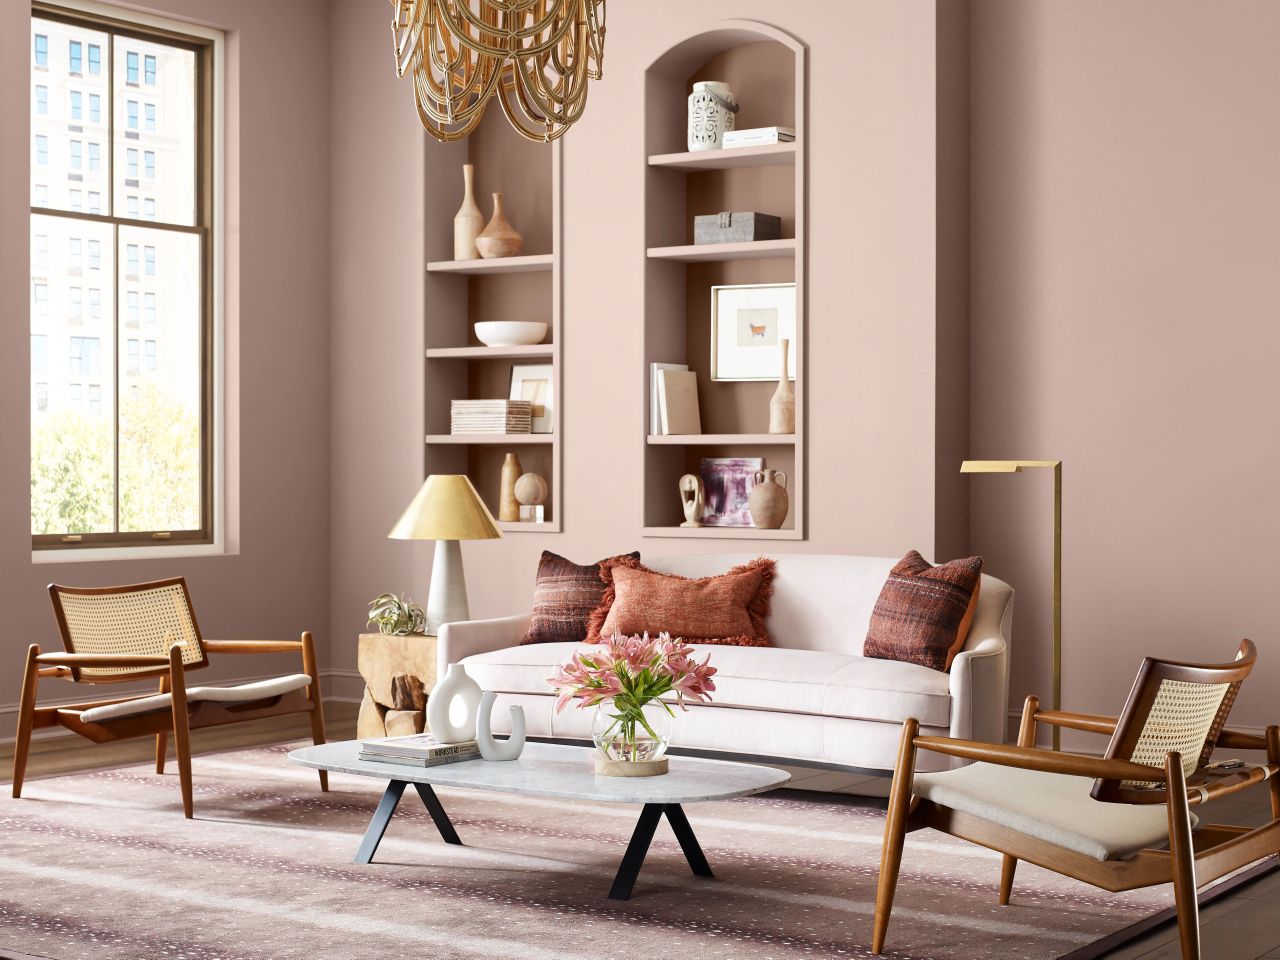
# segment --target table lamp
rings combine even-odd
[[[1052,468],[1054,479],[1053,524],[1052,689],[1052,709],[1061,710],[1062,659],[1061,604],[1062,552],[1062,462],[1058,460],[967,460],[962,462],[961,473],[1020,473],[1027,468]],[[1055,724],[1052,728],[1052,742],[1054,750],[1061,749],[1061,728]]]
[[[442,624],[470,619],[460,541],[502,538],[503,534],[467,476],[463,475],[430,475],[388,535],[390,539],[436,541],[427,606],[427,635],[436,636]]]

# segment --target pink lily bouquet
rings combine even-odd
[[[664,632],[653,640],[647,635],[626,637],[616,634],[589,650],[577,652],[547,681],[558,690],[557,713],[576,700],[580,709],[611,703],[599,709],[592,737],[610,759],[636,761],[655,759],[664,752],[670,737],[669,720],[676,715],[670,702],[660,698],[674,693],[674,704],[687,711],[687,702],[710,703],[716,669],[709,665],[710,655],[700,663],[693,659],[694,649]]]

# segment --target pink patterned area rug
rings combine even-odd
[[[773,960],[867,956],[884,814],[880,802],[856,797],[789,791],[686,808],[717,879],[694,878],[663,822],[629,902],[605,897],[635,822],[639,808],[442,789],[438,793],[466,846],[445,845],[412,790],[405,797],[371,866],[351,862],[383,785],[368,779],[332,774],[333,792],[321,794],[314,772],[289,764],[285,745],[201,756],[195,759],[196,821],[182,819],[176,774],[156,776],[147,765],[28,782],[23,800],[0,799],[0,951],[67,960],[316,960],[320,958],[509,958],[513,960],[603,960],[626,957]],[[1170,906],[1169,887],[1115,897],[1022,863],[1010,907],[996,905],[998,855],[930,831],[909,835],[886,956],[907,960],[1048,960],[1062,956]]]

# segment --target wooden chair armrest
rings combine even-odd
[[[1224,729],[1220,733],[1216,742],[1216,748],[1239,750],[1252,750],[1265,751],[1267,747],[1265,736]]]
[[[914,740],[915,747],[959,758],[1025,769],[1103,779],[1132,780],[1146,782],[1165,782],[1166,770],[1121,760],[1100,758],[1028,747],[1018,747],[941,737],[917,736]]]
[[[1118,718],[1062,711],[1036,711],[1035,718],[1037,722],[1059,727],[1107,735],[1112,735],[1118,723]]]
[[[55,652],[38,654],[35,661],[59,666],[110,667],[169,666],[170,658],[162,655],[122,654],[102,654]]]
[[[293,640],[289,641],[281,640],[211,640],[205,639],[203,643],[206,650],[211,653],[246,654],[254,654],[296,652],[302,651],[302,641]]]

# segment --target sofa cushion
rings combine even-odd
[[[621,558],[614,557],[587,565],[580,565],[544,549],[538,567],[530,626],[522,643],[581,642],[587,638],[587,619],[600,604],[605,588],[601,575],[601,564]],[[623,555],[638,561],[640,557],[639,551]]]
[[[913,716],[923,725],[946,728],[950,723],[950,699],[948,675],[917,665],[834,653],[774,648],[751,648],[694,644],[698,660],[709,654],[716,670],[713,706],[899,723]],[[561,643],[510,647],[464,659],[467,670],[484,689],[505,693],[533,693],[550,697],[554,693],[547,681],[557,666],[581,648],[577,644]]]
[[[863,650],[863,656],[910,662],[941,671],[946,671],[966,640],[977,602],[982,564],[982,557],[973,557],[933,566],[913,549],[891,570],[875,605]]]
[[[1164,804],[1125,804],[1096,801],[1089,795],[1094,782],[1091,778],[1020,769],[980,762],[949,771],[916,775],[914,779],[914,793],[941,806],[968,813],[983,820],[1004,825],[1016,831],[1101,860],[1127,859],[1143,848],[1160,848],[1168,843],[1168,814]]]
[[[636,560],[621,558],[602,563],[600,571],[606,587],[600,604],[589,620],[587,642],[599,642],[603,636],[668,633],[689,643],[749,646],[769,646],[767,627],[775,561],[762,557],[717,575],[694,579],[650,570]]]

